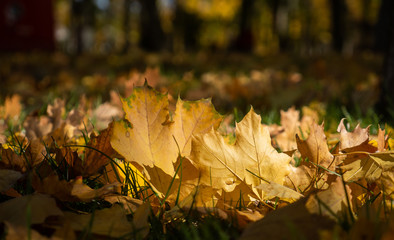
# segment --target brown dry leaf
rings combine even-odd
[[[74,180],[68,182],[64,180],[59,180],[58,176],[54,174],[51,175],[41,180],[38,176],[34,176],[32,185],[37,192],[42,193],[48,194],[53,196],[61,201],[77,201],[88,202],[94,199],[101,198],[107,195],[120,192],[121,183],[107,184],[102,187],[98,189],[93,189],[82,183],[82,178],[78,178]]]
[[[66,124],[67,123],[62,123],[61,126],[53,130],[50,134],[43,137],[43,141],[44,141],[46,145],[54,147],[59,146],[64,146],[71,143],[72,139],[72,133],[75,129],[70,129],[70,125]]]
[[[334,221],[324,216],[310,213],[305,206],[307,199],[306,197],[296,202],[287,206],[271,212],[267,214],[264,218],[248,225],[241,235],[240,240],[254,240],[263,238],[266,239],[320,239],[321,232],[327,230],[333,230],[335,225]]]
[[[9,200],[0,204],[0,222],[6,221],[13,225],[27,226],[29,220],[29,224],[40,224],[44,222],[47,217],[52,216],[61,216],[64,214],[58,208],[54,199],[46,195],[38,194],[31,195],[27,195]],[[25,216],[30,216],[30,219],[29,219]]]
[[[306,140],[301,140],[297,134],[296,139],[298,148],[303,158],[308,158],[310,162],[315,163],[315,164],[328,169],[335,172],[334,156],[329,151],[327,143],[327,139],[324,133],[324,124],[320,125],[315,124],[311,125],[310,134]]]
[[[135,199],[129,196],[117,195],[110,195],[104,197],[104,200],[112,204],[117,203],[121,204],[128,215],[134,212],[144,203],[143,201],[139,199]]]
[[[0,121],[0,144],[5,144],[7,142],[7,138],[4,134],[4,133],[8,127],[4,121]]]
[[[25,157],[29,160],[29,164],[33,167],[36,166],[42,162],[47,154],[46,149],[44,145],[41,140],[37,139],[33,139],[35,140],[31,140],[24,153],[24,157]]]
[[[111,162],[111,158],[115,153],[115,152],[110,143],[112,133],[113,125],[112,123],[97,136],[93,133],[91,134],[89,142],[85,151],[85,156],[84,161],[78,159],[75,166],[82,175],[83,177],[87,177],[96,174],[108,164]]]
[[[285,201],[291,203],[303,197],[303,195],[285,186],[278,184],[274,182],[269,182],[271,183],[263,183],[255,188],[261,189],[265,193],[263,201],[264,200],[269,200],[273,199],[277,197],[280,199],[278,200]]]
[[[123,113],[120,107],[114,105],[107,102],[105,102],[97,107],[93,112],[93,118],[95,121],[95,128],[99,130],[105,129],[111,121],[112,122],[114,119],[118,119],[123,116]]]
[[[190,192],[188,196],[183,198],[177,205],[173,207],[168,211],[166,211],[165,215],[166,219],[170,221],[177,218],[184,218],[184,213],[191,210],[197,210],[200,214],[207,215],[213,212],[217,213],[220,218],[227,219],[228,215],[222,209],[226,208],[217,208],[218,198],[218,190],[213,188],[209,186],[202,185],[198,185]]]
[[[147,67],[144,73],[138,73],[140,72],[134,70],[130,71],[128,78],[124,83],[125,87],[125,96],[128,97],[133,94],[133,89],[135,86],[139,86],[143,85],[145,80],[147,80],[150,86],[155,87],[159,84],[158,83],[162,80],[162,78],[160,74],[160,69],[157,67],[153,68],[149,67]]]
[[[382,236],[381,239],[384,240],[392,240],[394,235],[394,214],[392,213],[391,213],[389,222],[388,226],[385,230],[385,231]]]
[[[175,114],[172,122],[170,119],[167,96],[159,93],[145,85],[144,87],[140,87],[134,88],[133,93],[130,97],[122,100],[125,113],[125,120],[114,124],[113,134],[111,140],[112,147],[125,158],[125,160],[132,163],[145,174],[156,191],[161,196],[167,192],[171,180],[175,173],[173,164],[177,161],[178,155],[188,156],[190,151],[191,137],[193,134],[204,133],[213,127],[218,128],[222,117],[215,111],[210,100],[202,100],[194,102],[183,101],[178,98]]]
[[[26,130],[26,136],[29,140],[38,139],[36,138],[41,139],[52,131],[53,127],[53,125],[49,117],[45,116],[38,117],[28,116],[24,122],[23,126]]]
[[[312,109],[308,107],[303,107],[302,110],[303,116],[300,121],[300,112],[293,106],[286,111],[280,110],[281,118],[281,127],[273,125],[269,125],[271,136],[276,136],[273,140],[283,152],[295,150],[297,147],[296,139],[295,135],[297,134],[302,136],[302,138],[307,138],[310,130],[311,126],[319,121],[318,113]]]
[[[384,172],[383,172],[379,181],[380,185],[381,188],[386,195],[387,196],[393,200],[394,200],[394,172],[392,171],[386,171]]]
[[[1,193],[8,190],[10,188],[16,183],[16,181],[22,177],[22,175],[20,172],[12,170],[6,169],[0,169],[0,193]]]
[[[121,183],[117,183],[107,184],[102,187],[98,189],[92,189],[86,185],[82,183],[82,178],[80,178],[73,182],[73,187],[71,191],[71,195],[77,197],[80,201],[85,202],[87,202],[93,200],[93,199],[102,198],[106,195],[116,193],[120,193]]]
[[[6,235],[2,235],[3,239],[6,240],[18,240],[23,239],[42,240],[49,240],[50,238],[44,236],[40,234],[40,233],[33,229],[29,229],[25,226],[18,225],[14,225],[7,222],[5,222],[5,231]],[[56,239],[52,238],[50,239],[54,240]]]
[[[122,108],[122,104],[121,99],[118,92],[117,92],[113,90],[111,90],[110,93],[110,104],[114,106],[115,106],[120,109]]]
[[[78,127],[76,126],[78,126],[82,123],[84,119],[86,114],[82,109],[78,108],[76,109],[72,109],[67,115],[66,119],[66,123],[72,126]]]
[[[236,141],[234,145],[227,144],[222,136],[216,131],[212,130],[205,134],[193,136],[191,158],[199,169],[201,173],[200,183],[214,188],[221,189],[227,192],[231,192],[242,183],[249,187],[249,191],[245,190],[242,193],[255,195],[254,198],[262,198],[261,194],[254,188],[262,183],[264,178],[267,181],[283,184],[286,176],[290,171],[290,164],[291,158],[287,155],[283,153],[279,153],[272,147],[270,135],[268,129],[261,124],[261,117],[251,109],[241,122],[236,124]]]
[[[13,149],[9,148],[4,148],[0,144],[0,169],[10,169],[18,171],[24,173],[30,168],[34,167],[43,161],[45,154],[45,149],[41,142],[39,140],[35,141],[31,141],[27,147],[23,155],[19,155],[15,153]]]
[[[356,181],[364,177],[368,182],[373,182],[378,180],[381,176],[383,172],[388,171],[392,171],[394,168],[394,151],[385,151],[387,152],[367,153],[369,152],[361,153],[348,154],[346,158],[343,160],[343,164],[340,168],[345,171],[343,176],[346,181]]]
[[[299,123],[300,114],[298,110],[296,110],[294,106],[285,111],[281,110],[280,113],[281,117],[281,121],[280,122],[283,129],[283,131],[279,132],[279,134],[275,136],[274,140],[275,142],[282,151],[289,151],[295,149],[296,149],[297,145],[295,139],[296,132],[297,133],[299,133],[300,121]],[[276,129],[271,127],[270,129],[270,133],[274,134],[274,131],[278,131],[277,127]]]
[[[379,152],[380,152],[384,151],[388,149],[388,142],[389,136],[385,134],[385,130],[383,130],[379,127],[378,126],[378,131],[377,144],[377,148]]]
[[[91,132],[92,128],[91,124],[86,125],[85,123],[90,121],[88,120],[87,114],[82,107],[77,107],[79,108],[73,109],[68,113],[66,118],[65,120],[65,124],[66,134],[71,138],[78,136],[80,136],[82,130],[86,130],[87,132]]]
[[[10,148],[4,148],[1,144],[0,147],[0,160],[1,158],[0,165],[0,169],[8,169],[15,170],[21,172],[25,172],[27,169],[27,164],[24,158],[21,156],[17,154]]]
[[[315,180],[316,180],[316,169],[310,164],[308,164],[304,162],[302,162],[300,166],[296,167],[291,167],[291,169],[290,174],[286,177],[286,181],[284,185],[294,190],[299,191],[304,194],[310,190],[311,190],[316,186],[311,182]]]
[[[313,107],[303,106],[302,109],[302,114],[303,116],[300,122],[300,126],[305,135],[308,130],[309,133],[310,125],[311,127],[314,123],[318,123],[319,121],[319,113]],[[322,108],[321,104],[317,103],[317,109],[324,111]]]
[[[113,238],[118,238],[126,236],[128,234],[132,233],[133,227],[131,223],[127,219],[125,212],[121,206],[116,204],[109,208],[104,209],[95,211],[94,214],[78,214],[70,212],[65,212],[64,215],[69,222],[72,228],[76,231],[82,231],[86,228],[90,229],[91,233],[99,235],[107,236]]]
[[[346,185],[346,192],[340,177],[336,177],[336,180],[332,183],[328,189],[320,192],[310,197],[306,203],[306,207],[310,213],[321,214],[331,218],[335,221],[337,215],[341,215],[341,213],[348,211],[347,199],[349,199],[350,205],[352,201],[351,196],[351,189]],[[334,212],[335,216],[332,215]],[[352,208],[352,206],[349,207]]]
[[[369,142],[369,131],[370,125],[366,128],[361,128],[359,124],[358,124],[352,132],[348,132],[345,127],[344,122],[345,119],[342,119],[337,129],[337,130],[340,134],[340,140],[339,149],[343,152],[365,151],[368,152],[376,152],[377,148],[373,146],[368,144]]]
[[[150,229],[150,225],[148,221],[148,218],[151,213],[151,207],[148,201],[139,206],[138,208],[135,212],[133,216],[133,221],[132,221],[134,237],[136,239],[145,239],[146,237],[149,233]]]
[[[65,114],[65,100],[59,99],[61,98],[56,98],[53,104],[48,105],[47,109],[47,113],[53,124],[53,129],[56,129],[60,127],[63,123],[64,122],[63,117]]]
[[[10,97],[6,97],[4,105],[4,107],[0,107],[0,116],[5,119],[9,119],[13,121],[15,121],[19,118],[22,108],[22,106],[20,102],[21,101],[21,97],[19,95],[15,94]]]
[[[66,221],[62,226],[56,228],[56,230],[51,237],[51,240],[66,240],[64,239],[71,240],[76,240],[81,238],[77,238],[77,237],[73,229],[72,228],[70,223]]]
[[[386,235],[387,231],[386,225],[384,228],[382,223],[382,219],[379,219],[379,213],[382,209],[378,209],[371,205],[367,205],[369,206],[364,206],[358,210],[357,221],[356,220],[349,231],[347,239],[388,239],[386,240],[393,239],[394,230],[392,231],[389,238],[379,237]],[[387,223],[394,223],[388,219]]]
[[[255,211],[248,209],[240,211],[241,210],[234,210],[236,211],[237,223],[239,227],[244,228],[251,222],[255,222],[263,218],[265,216],[258,211]]]
[[[57,162],[57,168],[62,172],[66,172],[68,173],[70,178],[74,178],[82,175],[82,161],[79,157],[77,152],[68,147],[64,147],[60,148],[56,148],[52,151],[56,154],[55,159],[56,164]]]

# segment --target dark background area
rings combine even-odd
[[[159,67],[159,73],[154,85],[166,86],[170,93],[188,98],[213,97],[214,102],[224,111],[231,111],[234,107],[245,109],[252,105],[261,109],[278,109],[305,105],[315,101],[341,106],[365,114],[371,107],[383,120],[392,121],[392,94],[394,86],[394,3],[390,0],[306,0],[302,1],[280,0],[90,0],[44,0],[37,2],[26,0],[3,0],[0,4],[0,62],[1,99],[14,93],[22,95],[25,104],[39,105],[50,97],[41,97],[49,92],[96,95],[108,98],[108,89],[117,89],[122,93],[119,78],[131,78],[131,71],[136,71],[148,76],[146,68]],[[88,75],[93,83],[86,84]]]

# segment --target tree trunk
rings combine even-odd
[[[123,18],[124,16],[123,23],[124,42],[124,44],[122,50],[122,54],[126,54],[128,51],[130,47],[130,12],[131,0],[124,0],[124,7],[123,12],[124,10]]]
[[[331,17],[332,21],[331,25],[332,37],[332,44],[333,48],[336,52],[340,53],[342,52],[344,36],[344,13],[345,9],[344,2],[343,0],[332,0],[330,1],[331,7]]]
[[[235,50],[246,52],[250,52],[253,48],[253,35],[251,27],[252,18],[253,14],[253,8],[254,0],[242,0],[242,3],[240,15],[239,29],[239,33],[235,41]]]
[[[390,0],[383,0],[381,6],[379,14],[379,18],[376,27],[376,50],[382,52],[384,55],[384,59],[382,75],[381,88],[381,93],[380,100],[377,104],[377,109],[383,116],[386,120],[390,120],[393,124],[394,113],[393,109],[394,105],[394,98],[393,94],[394,90],[394,13],[393,15],[394,7],[394,1]]]
[[[83,49],[83,42],[82,38],[83,26],[83,22],[82,18],[83,14],[83,3],[78,1],[73,0],[72,2],[71,13],[71,17],[72,33],[74,40],[74,53],[78,55],[82,53]]]
[[[141,6],[142,6],[140,16],[140,23],[141,27],[140,30],[141,36],[140,43],[140,47],[145,50],[150,51],[160,51],[163,47],[165,42],[165,38],[164,33],[161,27],[159,14],[157,7],[156,0],[140,0]]]
[[[181,52],[185,50],[193,50],[197,49],[199,43],[198,41],[198,37],[200,30],[201,23],[201,19],[195,14],[189,13],[185,11],[181,5],[178,0],[177,0],[176,5],[174,23],[174,44],[173,48],[175,52]]]

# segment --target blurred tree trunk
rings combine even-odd
[[[332,40],[332,44],[333,48],[336,52],[340,53],[342,52],[344,37],[344,14],[345,8],[344,1],[342,0],[332,0],[330,1],[331,7],[331,17],[332,23],[331,21]]]
[[[197,49],[198,45],[198,37],[199,31],[201,24],[201,19],[197,15],[190,13],[186,12],[178,1],[176,1],[175,15],[174,22],[174,39],[173,48],[175,52],[181,52],[185,50],[193,50]]]
[[[239,32],[237,38],[236,36],[235,45],[235,50],[246,52],[248,52],[252,51],[253,47],[253,37],[252,26],[253,10],[254,0],[242,0],[242,1],[239,24]]]
[[[362,2],[363,16],[360,22],[358,23],[359,25],[360,37],[361,35],[360,40],[358,48],[361,50],[371,50],[373,47],[374,38],[373,40],[374,33],[374,27],[368,19],[368,17],[370,9],[370,4],[371,0],[363,0]],[[394,15],[394,9],[390,9],[392,15],[393,13]]]
[[[95,21],[96,7],[92,0],[72,0],[71,13],[71,18],[72,32],[74,39],[74,44],[75,44],[74,48],[77,55],[81,54],[86,48],[84,40],[89,40],[94,41],[93,36],[87,36],[93,34],[95,26]],[[92,39],[87,39],[90,37]]]
[[[123,26],[124,40],[124,44],[121,52],[123,53],[121,54],[126,54],[128,51],[130,47],[130,12],[131,0],[124,0],[124,6],[123,12],[124,10],[123,18],[124,16],[123,22]]]
[[[288,1],[278,0],[270,0],[268,2],[271,9],[272,15],[272,31],[278,36],[279,46],[279,50],[282,52],[286,52],[289,48],[289,41],[290,43],[288,32],[289,13],[288,6]]]
[[[384,54],[384,59],[382,75],[381,88],[381,93],[380,100],[377,105],[377,110],[381,112],[385,117],[391,121],[393,121],[394,113],[393,109],[394,105],[394,98],[393,94],[394,90],[394,13],[394,1],[390,0],[383,0],[381,4],[378,21],[376,25],[376,50]]]
[[[141,36],[140,41],[140,47],[145,50],[150,51],[158,51],[162,49],[164,45],[165,41],[164,33],[161,27],[160,19],[157,7],[156,0],[140,0],[141,5],[140,22],[141,27],[140,28],[140,32]]]
[[[77,55],[81,54],[83,50],[82,31],[83,33],[83,2],[74,0],[72,1],[71,12],[71,23],[72,33],[74,40],[74,50]]]

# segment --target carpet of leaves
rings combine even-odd
[[[285,239],[296,238],[319,239],[345,238],[354,239],[390,239],[394,233],[392,208],[394,195],[394,152],[390,150],[392,142],[386,131],[379,128],[376,135],[370,134],[370,127],[363,128],[358,125],[350,131],[345,119],[339,122],[336,132],[326,132],[319,111],[312,107],[304,107],[301,112],[293,108],[280,112],[280,124],[262,124],[263,113],[257,114],[253,108],[236,124],[233,115],[223,116],[217,113],[210,99],[184,101],[144,84],[136,87],[136,81],[129,81],[123,98],[113,91],[110,95],[111,101],[96,105],[86,97],[80,97],[78,106],[66,111],[66,102],[58,97],[50,103],[43,114],[33,113],[24,116],[19,95],[8,97],[0,108],[0,226],[4,239],[101,239],[114,238],[131,239],[184,238],[255,239],[262,236],[268,239]]]

